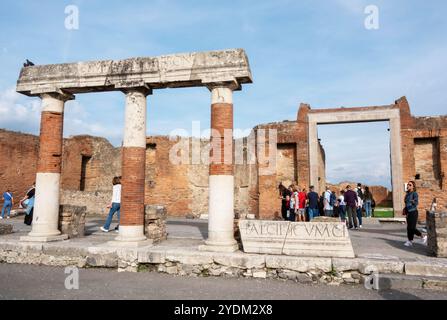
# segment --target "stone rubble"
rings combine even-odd
[[[159,205],[145,205],[145,233],[148,239],[152,239],[154,243],[158,243],[162,241],[167,239],[166,223],[167,215],[167,211],[166,207]]]
[[[443,258],[447,258],[447,213],[433,212],[427,211],[426,216],[426,221],[428,237],[428,247],[431,253],[437,257]]]
[[[85,236],[85,229],[86,213],[87,207],[83,206],[61,205],[60,207],[59,220],[59,229],[62,234],[67,234],[70,239]]]

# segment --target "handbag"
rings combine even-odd
[[[408,211],[406,207],[403,209],[403,214],[402,212],[403,216],[407,216],[408,215]]]

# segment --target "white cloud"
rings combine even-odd
[[[21,95],[15,92],[14,88],[9,88],[3,91],[0,91],[0,127],[9,129],[22,131],[28,133],[36,133],[39,127],[40,115],[40,109],[41,111],[40,103],[37,99],[25,100],[22,99]]]
[[[37,135],[39,132],[40,123],[41,103],[39,98],[28,98],[21,95],[12,87],[0,92],[0,127],[9,130],[18,131]],[[64,122],[64,137],[83,134],[104,137],[110,140],[113,144],[118,145],[122,138],[122,124],[116,124],[106,120],[101,123],[92,118],[93,116],[83,105],[76,101],[71,101],[66,104]]]

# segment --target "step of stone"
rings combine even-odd
[[[412,276],[400,274],[379,274],[374,281],[378,281],[378,286],[371,284],[373,288],[381,290],[388,290],[411,289],[419,289],[442,290],[447,290],[447,277],[430,277]]]
[[[382,223],[406,223],[406,218],[379,218],[378,220]]]
[[[411,276],[442,277],[447,277],[447,259],[426,258],[427,259],[416,261],[409,261],[405,263],[405,274]]]

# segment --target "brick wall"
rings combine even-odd
[[[9,188],[13,194],[16,208],[19,200],[25,196],[26,192],[35,181],[36,172],[39,147],[39,138],[36,136],[14,132],[7,131],[0,129],[0,204],[3,204],[2,194]]]
[[[309,188],[308,128],[307,115],[311,110],[309,105],[301,104],[297,116],[297,121],[289,121],[260,125],[253,129],[255,133],[260,129],[277,129],[277,142],[279,146],[279,153],[274,155],[275,161],[273,171],[267,174],[260,174],[270,164],[247,164],[246,148],[244,152],[244,163],[236,165],[234,169],[235,183],[235,212],[240,215],[250,213],[262,218],[269,219],[280,215],[280,201],[278,193],[279,182],[297,182],[300,187]],[[421,179],[416,181],[421,199],[420,210],[428,208],[435,196],[440,206],[446,206],[447,202],[445,173],[447,169],[447,116],[433,117],[412,117],[407,99],[401,97],[393,107],[400,109],[403,159],[403,172],[405,180],[414,180],[416,173],[421,174]],[[208,186],[209,166],[201,163],[176,165],[169,162],[169,152],[178,141],[170,141],[168,137],[150,137],[147,141],[146,159],[145,200],[146,204],[158,204],[165,205],[170,215],[184,216],[189,215],[197,217],[208,212]],[[121,174],[121,148],[114,148],[106,139],[87,136],[78,136],[64,140],[62,174],[63,201],[82,202],[80,189],[83,184],[88,205],[88,212],[105,213],[104,205],[107,201],[107,194],[111,194],[113,177]],[[0,188],[11,188],[17,198],[22,196],[34,181],[35,177],[39,144],[39,138],[35,136],[0,130]],[[380,187],[372,188],[378,204],[389,201],[391,194]],[[325,185],[324,164],[324,150],[320,147],[320,189]],[[202,151],[206,154],[209,141],[199,141],[192,139],[187,143],[191,147],[193,142],[199,144]],[[191,163],[192,154],[186,154],[187,162]]]

